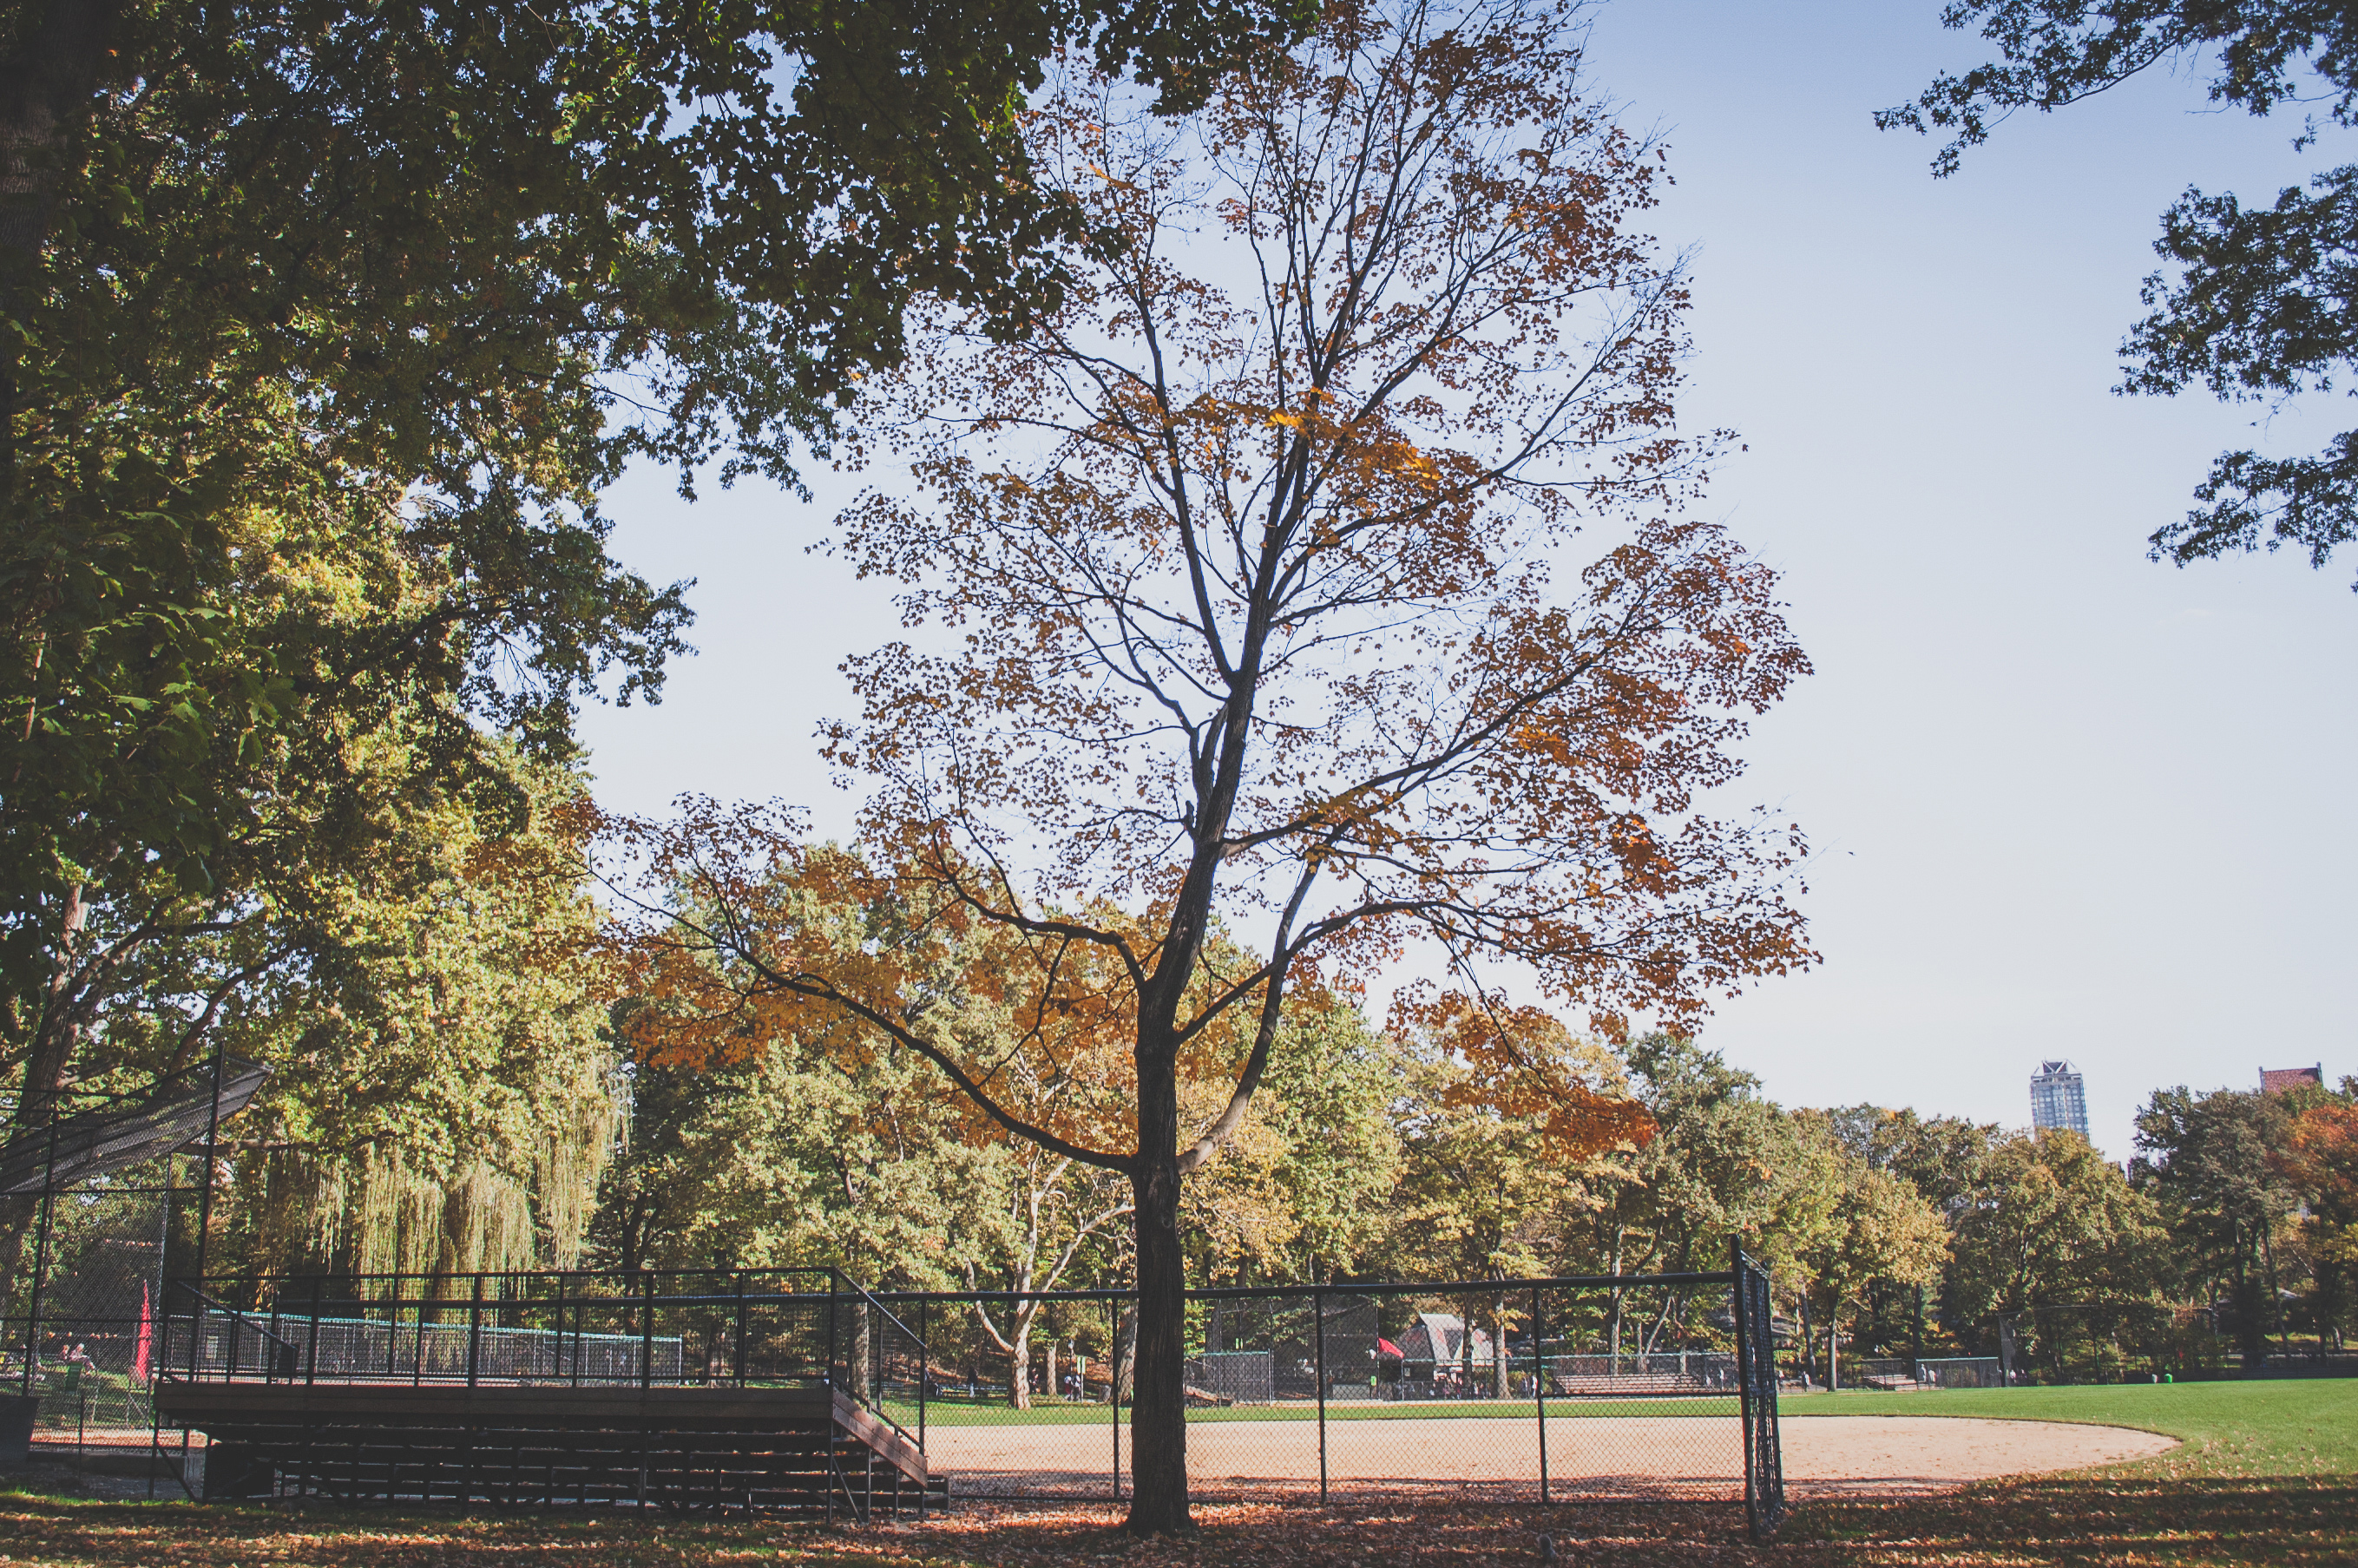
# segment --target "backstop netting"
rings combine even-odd
[[[1725,1273],[1558,1281],[1363,1284],[1191,1292],[1188,1300],[1187,1445],[1191,1492],[1206,1500],[1315,1499],[1350,1494],[1570,1501],[1583,1498],[1746,1501],[1772,1512],[1782,1509],[1767,1277],[1747,1262]],[[929,1346],[925,1407],[902,1412],[955,1498],[1047,1502],[1122,1498],[1128,1495],[1130,1298],[1107,1292],[1025,1298],[983,1293],[883,1296]]]
[[[168,1194],[161,1180],[104,1179],[77,1184],[71,1190],[16,1200],[22,1231],[0,1301],[0,1393],[36,1398],[35,1437],[92,1441],[146,1441],[152,1418],[148,1390],[161,1344],[161,1288],[166,1267]]]

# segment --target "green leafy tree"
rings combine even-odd
[[[1815,1323],[1823,1325],[1827,1339],[1827,1386],[1840,1388],[1841,1348],[1846,1318],[1855,1324],[1881,1290],[1921,1288],[1937,1282],[1950,1247],[1950,1235],[1939,1210],[1907,1179],[1845,1147],[1828,1113],[1803,1112],[1797,1121],[1805,1137],[1813,1137],[1829,1156],[1831,1199],[1823,1220],[1808,1236],[1797,1237],[1796,1256]]]
[[[1655,1130],[1641,1113],[1625,1116],[1617,1141],[1585,1128],[1567,1138],[1552,1124],[1551,1107],[1518,1102],[1483,1079],[1492,1054],[1481,1049],[1483,1026],[1500,1027],[1521,1058],[1542,1065],[1550,1076],[1586,1085],[1604,1097],[1626,1098],[1620,1065],[1606,1046],[1574,1035],[1558,1021],[1532,1010],[1503,1021],[1472,1013],[1451,1029],[1411,1033],[1401,1046],[1407,1091],[1401,1105],[1404,1168],[1391,1218],[1393,1238],[1386,1257],[1394,1277],[1452,1280],[1509,1279],[1554,1272],[1617,1169],[1617,1158],[1633,1154]],[[1525,1317],[1520,1302],[1500,1293],[1472,1296],[1460,1305],[1468,1325],[1487,1320],[1494,1362],[1486,1371],[1498,1398],[1509,1393],[1507,1336]]]
[[[1988,1154],[2003,1136],[1996,1124],[1979,1124],[1951,1117],[1922,1117],[1911,1108],[1893,1109],[1864,1104],[1823,1113],[1828,1132],[1850,1155],[1871,1167],[1898,1175],[1944,1215],[1953,1215],[1983,1185]]]
[[[1828,1224],[1836,1191],[1832,1147],[1760,1094],[1760,1081],[1682,1033],[1655,1032],[1630,1041],[1621,1054],[1632,1093],[1657,1130],[1650,1143],[1613,1156],[1596,1182],[1597,1199],[1585,1217],[1585,1243],[1574,1255],[1581,1268],[1615,1273],[1718,1270],[1726,1266],[1731,1238],[1769,1264],[1789,1292],[1803,1278],[1800,1258]],[[1628,1346],[1632,1300],[1617,1291],[1609,1302],[1605,1329],[1608,1349],[1619,1355]],[[1649,1343],[1687,1308],[1683,1300],[1656,1303],[1640,1343]]]
[[[607,558],[597,492],[633,459],[791,481],[794,442],[819,445],[861,375],[899,355],[901,309],[920,291],[960,299],[1011,331],[1056,292],[1044,247],[1080,235],[1072,200],[1030,175],[1016,110],[1050,53],[1076,43],[1186,103],[1231,62],[1307,20],[1287,4],[981,6],[818,3],[676,7],[59,2],[0,7],[0,1026],[36,1118],[86,1039],[114,949],[92,923],[122,928],[170,888],[192,901],[168,927],[195,930],[255,897],[251,849],[289,829],[273,807],[290,755],[394,711],[422,727],[415,788],[449,787],[485,771],[492,732],[552,762],[567,757],[574,703],[603,684],[653,695],[686,619],[677,590],[652,588]]]
[[[1956,0],[1942,12],[1950,28],[1978,27],[1998,57],[1961,75],[1942,74],[1913,103],[1878,113],[1877,124],[1952,134],[1934,162],[1937,175],[1952,174],[1964,149],[1985,140],[1995,124],[2019,108],[2053,112],[2160,66],[2206,72],[2211,100],[2260,115],[2320,102],[2335,126],[2358,125],[2358,12],[2327,0]],[[2145,283],[2146,315],[2124,344],[2125,393],[2174,394],[2200,381],[2223,399],[2267,401],[2331,389],[2358,358],[2358,317],[2351,308],[2358,166],[2341,165],[2254,206],[2191,188],[2164,213],[2156,249],[2169,267]],[[2246,449],[2221,455],[2195,495],[2200,506],[2151,535],[2153,555],[2180,563],[2240,551],[2292,546],[2319,566],[2358,532],[2358,433],[2344,432],[2314,455],[2277,460]],[[2296,144],[2306,147],[2320,135],[2311,118]]]
[[[1774,1263],[1788,1263],[1823,1222],[1831,1198],[1831,1166],[1823,1139],[1809,1135],[1773,1102],[1761,1098],[1759,1078],[1681,1035],[1660,1031],[1633,1040],[1623,1054],[1635,1096],[1660,1131],[1636,1156],[1624,1155],[1613,1200],[1596,1214],[1595,1261],[1611,1272],[1722,1269],[1731,1237]]]
[[[1388,1036],[1370,1026],[1352,993],[1299,993],[1284,1022],[1286,1050],[1275,1053],[1248,1120],[1266,1130],[1273,1142],[1269,1181],[1282,1204],[1290,1232],[1263,1260],[1264,1277],[1274,1282],[1303,1281],[1360,1271],[1392,1233],[1395,1203],[1405,1156],[1394,1114],[1403,1093],[1401,1054]],[[1198,1188],[1218,1180],[1219,1161],[1206,1167]]]
[[[1996,1337],[1998,1320],[2009,1322],[2035,1356],[2044,1346],[2061,1369],[2065,1336],[2074,1323],[2095,1323],[2103,1332],[2149,1328],[2161,1310],[2161,1290],[2170,1277],[2166,1238],[2156,1205],[2075,1133],[2050,1130],[2003,1139],[1990,1150],[1979,1185],[1954,1222],[1955,1267],[1951,1287],[1957,1310]]]
[[[2158,1205],[2190,1285],[2219,1306],[2225,1328],[2250,1366],[2266,1359],[2268,1336],[2285,1330],[2281,1297],[2299,1255],[2286,1255],[2300,1195],[2281,1158],[2290,1141],[2293,1108],[2282,1097],[2223,1089],[2200,1095],[2181,1087],[2156,1092],[2136,1119],[2136,1144],[2145,1156],[2143,1188]]]
[[[1863,1104],[1824,1113],[1829,1132],[1851,1158],[1902,1179],[1937,1211],[1952,1231],[1986,1188],[1989,1154],[2005,1137],[1999,1126]],[[1928,1292],[1917,1290],[1869,1292],[1867,1319],[1854,1334],[1857,1341],[1965,1354],[1980,1343],[1975,1330],[1986,1329],[1961,1302],[1956,1257],[1952,1249],[1945,1253],[1938,1284]]]
[[[708,1075],[639,1064],[631,1068],[631,1147],[610,1172],[595,1232],[602,1255],[622,1267],[837,1267],[871,1288],[935,1290],[967,1284],[976,1260],[1003,1245],[1009,1175],[1001,1156],[946,1137],[924,1109],[909,1065],[882,1055],[854,1075],[784,1040],[750,1052],[746,1061]]]
[[[272,1069],[263,1093],[227,1130],[208,1268],[469,1271],[572,1264],[579,1257],[600,1173],[612,1150],[619,1115],[603,966],[584,948],[596,922],[564,806],[579,795],[578,779],[508,756],[514,795],[374,795],[372,819],[341,827],[373,847],[364,871],[313,850],[333,832],[304,831],[246,904],[174,941],[136,944],[102,917],[93,933],[129,950],[103,995],[78,1071],[84,1085],[133,1087],[222,1049]],[[409,773],[401,735],[382,733],[352,745],[396,777]]]

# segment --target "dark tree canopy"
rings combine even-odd
[[[1942,15],[1950,28],[1978,27],[1999,58],[1959,75],[1942,74],[1913,103],[1879,112],[1877,125],[1951,134],[1933,162],[1936,175],[1954,173],[1964,149],[1985,140],[1994,125],[2019,108],[2050,111],[2102,92],[2158,64],[2195,62],[2208,73],[2210,98],[2263,116],[2294,104],[2313,106],[2297,145],[2310,146],[2323,134],[2317,109],[2337,127],[2358,125],[2358,7],[2332,0],[1956,0]],[[2169,395],[2200,382],[2223,400],[2273,400],[2331,389],[2358,354],[2358,317],[2353,317],[2353,192],[2358,192],[2358,166],[2343,165],[2255,206],[2191,188],[2164,213],[2156,250],[2169,265],[2146,281],[2142,300],[2148,309],[2124,342],[2124,393]],[[2198,506],[2150,536],[2153,557],[2180,563],[2261,548],[2296,547],[2321,567],[2336,547],[2358,535],[2358,432],[2344,432],[2314,455],[2279,459],[2246,449],[2222,454],[2194,494]]]
[[[141,0],[0,3],[0,1059],[37,1092],[57,1082],[101,994],[92,965],[119,958],[122,920],[161,937],[250,917],[272,867],[366,860],[378,806],[507,786],[510,749],[553,766],[570,757],[576,705],[595,693],[654,696],[687,622],[681,589],[646,583],[609,557],[599,493],[633,459],[794,483],[795,450],[823,451],[861,377],[899,359],[902,309],[922,293],[955,299],[1009,333],[1057,297],[1050,249],[1080,236],[1073,203],[1031,178],[1016,115],[1046,56],[1076,44],[1188,103],[1223,65],[1299,29],[1296,0],[1172,0],[1154,5],[625,0],[621,5]],[[362,743],[394,734],[409,772],[391,780]]]

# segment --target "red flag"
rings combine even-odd
[[[145,1380],[148,1375],[153,1339],[152,1303],[149,1287],[143,1281],[143,1303],[135,1341],[133,1372],[135,1380]]]

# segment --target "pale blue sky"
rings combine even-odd
[[[2060,115],[2017,118],[1948,182],[1930,178],[1931,143],[1872,129],[1870,111],[1909,96],[1939,67],[1975,63],[1974,39],[1939,29],[1936,0],[1768,6],[1722,0],[1623,0],[1599,14],[1589,66],[1633,121],[1665,130],[1678,182],[1652,226],[1669,243],[1696,248],[1696,345],[1687,419],[1737,427],[1750,449],[1725,464],[1704,508],[1785,572],[1792,620],[1819,672],[1757,728],[1742,796],[1801,820],[1818,850],[1806,904],[1825,966],[1725,1004],[1704,1035],[1790,1105],[1876,1101],[2021,1125],[2036,1062],[2063,1054],[2082,1066],[2097,1143],[2125,1157],[2134,1109],[2159,1085],[2255,1086],[2258,1066],[2323,1063],[2329,1076],[2358,1071],[2348,1000],[2357,936],[2358,819],[2352,811],[2358,556],[2319,573],[2285,556],[2173,568],[2144,560],[2144,535],[2181,511],[2213,452],[2232,443],[2305,450],[2358,412],[2337,396],[2250,427],[2266,410],[2114,397],[2115,350],[2136,310],[2158,211],[2190,182],[2264,197],[2350,145],[2294,155],[2291,124],[2208,112],[2195,82],[2156,78]],[[815,762],[814,724],[849,707],[836,663],[893,634],[883,599],[805,551],[849,491],[827,484],[813,506],[752,486],[684,507],[658,476],[638,476],[612,496],[618,555],[653,578],[698,577],[698,656],[676,666],[665,704],[585,717],[602,799],[649,812],[681,790],[795,800],[840,831],[850,808]]]

